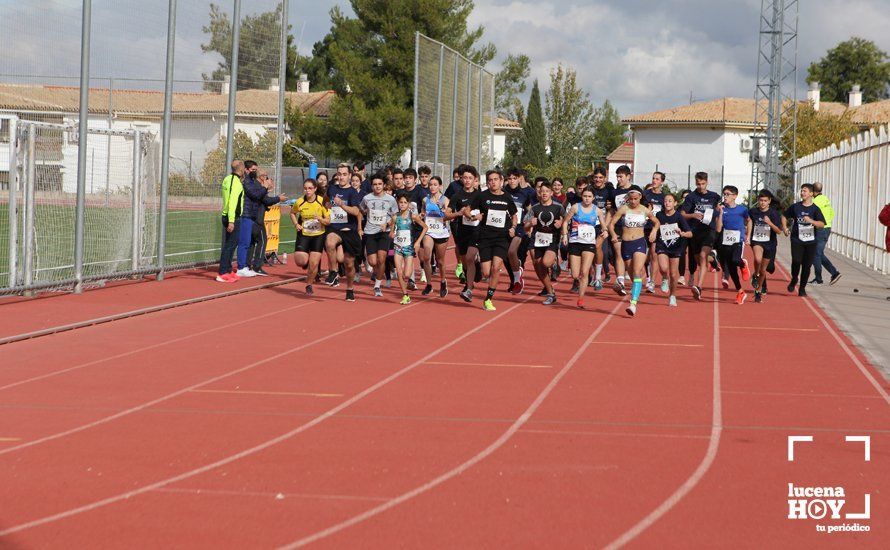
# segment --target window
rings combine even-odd
[[[10,140],[9,136],[10,130],[10,119],[2,118],[4,119],[0,119],[0,142],[4,143],[8,143]]]

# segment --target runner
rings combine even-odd
[[[420,180],[420,185],[425,189],[429,190],[429,182],[431,178],[432,172],[430,167],[426,165],[421,165],[417,170]]]
[[[633,278],[630,306],[625,311],[631,316],[635,316],[638,302],[643,287],[642,278],[645,262],[648,255],[649,243],[654,243],[659,232],[660,223],[648,207],[641,205],[643,192],[638,186],[632,186],[626,191],[626,203],[618,208],[610,224],[610,231],[613,235],[612,242],[617,242],[616,229],[622,221],[621,228],[621,256]],[[616,282],[614,289],[620,295],[625,295],[623,285]],[[647,219],[652,225],[647,235]]]
[[[685,240],[692,237],[692,233],[687,222],[676,209],[677,205],[676,198],[671,194],[665,194],[663,198],[663,209],[655,214],[659,224],[659,232],[655,247],[658,265],[662,276],[662,292],[669,293],[669,306],[677,307],[676,293],[679,277],[679,266],[682,258],[685,253]]]
[[[519,224],[515,227],[515,235],[511,239],[507,253],[510,270],[510,293],[515,294],[521,294],[525,285],[522,275],[524,262],[527,256],[530,240],[529,236],[522,222],[526,214],[537,200],[536,190],[525,181],[525,172],[514,168],[509,173],[504,191],[511,197],[518,211]]]
[[[651,181],[644,193],[644,200],[656,216],[664,208],[663,204],[665,195],[662,189],[666,177],[663,172],[657,171],[652,174]],[[647,259],[646,270],[647,274],[646,287],[647,292],[653,293],[655,285],[653,276],[654,266],[658,266],[658,261],[654,242],[649,249],[649,256]],[[666,292],[668,285],[668,281],[663,276],[662,281],[662,291]],[[647,231],[651,228],[647,227]]]
[[[550,270],[556,263],[560,240],[558,236],[562,226],[565,213],[565,209],[562,204],[553,201],[553,186],[548,182],[542,182],[540,189],[540,202],[531,208],[531,218],[526,224],[526,232],[532,232],[531,239],[533,250],[533,259],[535,271],[544,288],[541,295],[545,296],[544,305],[551,305],[557,301],[550,274]]]
[[[687,264],[693,255],[689,252],[688,241],[683,238],[683,253],[680,258],[679,269],[680,276],[678,280],[678,285],[685,286],[686,284],[685,276]],[[678,210],[684,203],[686,198],[690,192],[690,190],[682,190],[678,204]]]
[[[689,223],[693,233],[693,237],[690,241],[690,275],[692,286],[692,293],[696,300],[701,300],[701,289],[709,260],[710,253],[714,246],[716,237],[716,220],[722,207],[720,195],[715,192],[708,190],[708,174],[704,172],[699,172],[695,174],[696,189],[687,195],[681,209],[681,214]],[[696,279],[695,275],[695,267],[699,268]]]
[[[734,186],[728,185],[723,188],[723,206],[717,220],[717,231],[720,236],[719,255],[723,260],[725,266],[724,276],[728,273],[732,280],[737,293],[736,304],[743,305],[747,299],[747,294],[742,288],[739,278],[739,271],[746,282],[750,279],[750,272],[747,261],[744,257],[744,246],[749,243],[748,236],[751,230],[751,220],[747,207],[736,204],[738,189]]]
[[[757,206],[749,211],[752,222],[749,235],[754,261],[754,273],[752,277],[752,284],[755,294],[754,303],[761,303],[763,294],[766,288],[766,276],[769,265],[774,262],[777,249],[777,233],[788,234],[785,219],[772,207],[773,195],[767,189],[759,191]]]
[[[627,198],[627,194],[631,188],[632,182],[632,173],[630,169],[627,165],[621,165],[616,170],[616,176],[618,181],[618,185],[612,192],[612,217],[623,206]],[[617,226],[618,234],[611,232],[612,237],[611,241],[614,254],[612,258],[617,276],[616,284],[624,288],[626,276],[625,264],[622,260],[622,230],[623,218],[616,218],[619,222]]]
[[[478,174],[473,166],[462,166],[461,180],[463,188],[455,193],[449,200],[449,205],[446,211],[448,218],[453,219],[452,226],[452,233],[454,237],[456,259],[461,269],[455,271],[456,276],[466,285],[467,275],[462,266],[472,266],[474,275],[482,271],[475,268],[479,251],[475,248],[476,234],[479,223],[471,207],[473,201],[480,192],[475,187],[475,179]],[[471,247],[473,253],[469,254]]]
[[[593,284],[595,290],[602,290],[603,284],[611,279],[610,263],[613,263],[613,258],[611,242],[604,239],[597,247],[595,259],[595,272]],[[598,208],[604,212],[609,212],[612,206],[613,200],[612,194],[614,190],[607,185],[607,174],[605,169],[599,167],[594,169],[592,177],[594,198],[594,203]]]
[[[442,180],[438,176],[434,176],[429,179],[428,184],[430,195],[424,198],[422,211],[427,228],[427,233],[422,240],[420,251],[420,261],[426,275],[427,283],[421,294],[428,295],[432,292],[432,261],[435,257],[440,267],[439,271],[440,279],[440,297],[445,298],[448,293],[444,268],[447,245],[451,236],[448,222],[452,219],[459,217],[459,214],[447,214],[449,201],[442,193]]]
[[[337,272],[337,267],[340,263],[345,268],[346,286],[346,301],[355,301],[354,291],[355,257],[361,253],[361,238],[360,225],[362,216],[359,207],[360,201],[357,193],[350,184],[350,166],[342,162],[337,169],[337,185],[329,186],[328,193],[331,204],[331,222],[328,227],[330,231],[326,238],[326,248],[331,268],[330,269],[327,284],[333,287],[339,286],[340,278]]]
[[[562,229],[562,241],[568,245],[570,270],[574,280],[571,292],[579,292],[577,307],[584,308],[584,297],[597,245],[601,244],[607,233],[604,229],[607,220],[603,212],[593,204],[594,194],[588,186],[581,194],[581,202],[570,207],[566,212]]]
[[[296,265],[307,270],[305,291],[307,295],[313,295],[313,283],[318,272],[325,246],[325,229],[330,222],[330,210],[326,200],[317,193],[318,189],[317,184],[314,179],[306,179],[303,186],[304,194],[294,205],[291,210],[290,217],[297,231],[294,255]]]
[[[824,227],[824,217],[820,209],[814,202],[814,186],[808,183],[801,185],[800,196],[802,200],[791,205],[784,213],[784,217],[792,221],[791,234],[791,254],[792,258],[791,275],[791,280],[788,286],[788,292],[792,293],[800,280],[800,284],[798,292],[798,296],[807,296],[806,288],[816,251],[815,230]]]
[[[464,216],[481,222],[476,238],[476,245],[483,275],[488,278],[488,291],[482,308],[488,311],[496,311],[492,299],[497,287],[500,271],[506,261],[507,251],[510,241],[515,234],[515,228],[517,217],[517,208],[511,197],[503,191],[503,174],[498,170],[490,170],[485,173],[488,189],[475,196],[471,205],[464,207]],[[474,286],[475,269],[468,265],[467,287],[461,294],[461,298],[468,302],[472,301],[472,293]],[[468,254],[472,254],[474,247],[470,246]]]
[[[422,228],[418,240],[422,240],[426,233],[427,227],[421,217],[411,211],[410,202],[407,195],[403,194],[397,198],[398,213],[393,216],[391,234],[394,244],[395,265],[399,284],[403,294],[400,304],[405,305],[410,304],[411,300],[408,294],[409,288],[407,281],[414,272],[413,261],[416,249],[420,243],[412,241],[412,224],[417,224]]]
[[[392,246],[392,241],[390,234],[392,220],[398,209],[396,200],[389,194],[385,193],[385,184],[383,176],[375,173],[371,178],[371,185],[372,193],[364,196],[360,204],[360,208],[365,218],[364,234],[365,248],[368,262],[374,271],[374,297],[382,297],[381,285],[386,277],[387,254]]]

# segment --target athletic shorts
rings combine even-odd
[[[716,231],[708,227],[702,228],[701,227],[693,231],[693,235],[691,240],[690,247],[694,255],[698,255],[704,247],[713,248],[716,238]]]
[[[657,255],[665,255],[671,258],[679,258],[683,257],[685,250],[685,243],[678,243],[671,247],[664,246],[662,242],[658,241],[655,246],[656,246],[655,250]]]
[[[465,255],[469,247],[476,245],[476,228],[468,228],[465,226],[460,226],[458,231],[454,235],[455,244],[460,255]]]
[[[621,248],[621,255],[623,260],[626,261],[630,260],[634,255],[636,253],[648,254],[648,244],[646,239],[641,237],[630,241],[623,241]]]
[[[343,230],[333,231],[333,233],[339,236],[341,240],[341,245],[344,253],[353,257],[360,256],[362,252],[362,243],[357,231],[349,229],[351,230]]]
[[[394,255],[404,257],[415,257],[415,251],[413,246],[401,246],[396,245],[393,247]]]
[[[366,242],[365,246],[367,255],[369,256],[377,254],[380,251],[388,251],[392,244],[392,239],[390,236],[389,232],[384,232],[382,231],[374,234],[365,234],[365,238]]]
[[[581,256],[583,252],[596,253],[596,244],[574,243],[570,242],[568,246],[568,252],[570,256]]]
[[[296,241],[294,252],[301,252],[308,253],[315,252],[320,253],[324,251],[325,245],[325,236],[324,234],[313,236],[307,236],[300,233]]]
[[[550,251],[558,255],[558,247],[542,247],[538,248],[533,248],[533,255],[535,259],[539,259],[543,258],[546,252]]]
[[[759,247],[763,249],[763,256],[771,259],[775,258],[777,248],[777,244],[768,241],[764,242],[760,241],[752,241],[751,245],[752,249],[755,247]]]
[[[449,240],[449,237],[440,238],[432,237],[426,234],[425,238],[428,237],[434,242],[434,245],[438,245],[447,244]]]
[[[479,240],[476,246],[479,251],[479,256],[480,262],[488,262],[497,257],[502,259],[502,261],[506,262],[509,243],[509,239],[501,237],[497,237]]]

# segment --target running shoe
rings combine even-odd
[[[391,288],[392,284],[392,279],[386,279],[384,285],[385,283],[386,288]]]
[[[648,293],[654,293],[655,291],[655,287],[654,283],[650,281],[651,282],[647,282],[646,287],[647,294]]]
[[[420,278],[421,282],[426,283],[428,282],[427,279],[425,271],[421,271],[421,276]]]
[[[381,297],[383,296],[382,289],[379,287],[375,287],[374,290],[374,297]]]
[[[400,305],[407,305],[411,303],[411,298],[406,294],[407,295],[403,295],[403,297],[400,302]]]
[[[562,262],[559,262],[560,270],[562,271],[566,271],[569,269],[567,260],[563,260]]]
[[[712,272],[721,271],[720,267],[719,260],[717,253],[717,251],[712,249],[709,254],[709,259],[710,269]]]
[[[801,297],[806,297],[807,295],[806,290],[802,288],[801,287],[798,291],[798,296]]]
[[[823,283],[823,281],[822,280],[818,280],[814,279],[808,282],[810,283],[807,284],[814,285],[822,285]]]
[[[520,277],[519,282],[520,287],[519,288],[518,294],[521,294],[524,290],[525,285],[524,278],[521,273]]]
[[[245,267],[238,270],[236,273],[239,277],[244,277],[246,278],[253,277],[257,276],[257,273],[250,269]]]
[[[684,276],[680,276],[678,279],[677,284],[680,286],[686,286],[686,281]]]
[[[305,291],[308,296],[312,296],[314,293],[313,287],[311,284],[307,284],[306,287]]]
[[[361,277],[360,273],[356,272],[356,273],[353,278],[354,283],[360,283]]]
[[[325,281],[325,284],[329,286],[334,286],[334,282],[338,280],[338,276],[336,272],[334,271],[329,271],[327,277]]]
[[[467,281],[466,282],[466,277],[464,273],[460,273],[462,274],[458,277],[458,279],[460,283],[465,285]]]
[[[584,304],[583,299],[579,299],[578,301],[577,299],[576,306],[580,309],[584,309]]]
[[[767,279],[764,279],[761,286],[761,292],[764,296],[765,295],[768,293],[767,290]]]
[[[219,275],[215,278],[216,282],[227,283],[233,283],[237,281],[233,279],[232,279],[227,275],[229,274],[225,274],[223,275]]]
[[[670,289],[669,285],[669,281],[667,279],[663,279],[660,288],[662,293],[668,293]]]
[[[422,295],[425,296],[429,295],[432,291],[433,289],[432,285],[428,283],[422,292]]]
[[[754,295],[754,302],[757,303],[762,303],[762,296],[760,292],[755,292]]]
[[[253,270],[256,275],[259,276],[269,276],[269,275],[266,271],[261,268],[255,270]]]
[[[440,298],[445,298],[448,294],[447,282],[442,282],[440,285],[440,289],[439,294]]]
[[[551,305],[555,303],[556,303],[557,299],[555,294],[550,294],[552,295],[547,295],[546,299],[543,302],[544,305]]]
[[[552,266],[550,277],[551,277],[551,281],[556,282],[558,279],[562,271],[561,266],[560,268],[559,262],[557,262]]]
[[[626,308],[626,312],[632,317],[635,316],[636,312],[636,306],[635,304],[631,304]]]
[[[578,293],[579,291],[580,285],[578,280],[574,278],[573,283],[570,292],[574,293]]]
[[[549,294],[546,289],[543,289],[536,295],[540,297],[545,297],[549,296]]]
[[[676,307],[678,306],[676,296],[672,295],[669,298],[669,304],[668,302],[669,307]]]
[[[492,300],[488,299],[484,301],[483,305],[483,309],[487,311],[496,311],[496,309],[492,302]]]
[[[694,285],[691,288],[693,295],[696,300],[701,301],[702,292],[700,287]]]
[[[418,289],[415,282],[414,279],[409,279],[407,285],[408,290],[409,290],[413,291]]]
[[[611,280],[611,273],[609,272],[605,272],[603,281],[605,282],[603,283],[609,283]]]
[[[621,282],[615,281],[617,282],[613,285],[613,289],[618,295],[622,296],[626,296],[627,292],[624,286]]]
[[[463,265],[459,263],[457,265],[455,269],[455,275],[457,278],[461,278],[464,276],[464,272]]]
[[[798,281],[797,280],[797,279],[792,278],[787,287],[787,291],[790,293],[794,291]]]
[[[354,292],[352,289],[347,289],[346,292],[346,301],[350,302],[354,302],[355,301],[355,297]]]
[[[510,287],[509,291],[510,293],[515,295],[520,293],[521,291],[521,284],[519,280],[515,281],[514,281]]]
[[[460,294],[460,296],[465,302],[470,303],[472,300],[472,290],[468,288],[465,288]]]
[[[589,276],[588,281],[588,287],[593,288],[594,286],[594,278],[591,276]]]
[[[729,287],[729,282],[726,278],[722,278],[721,282],[723,290],[724,289],[728,289]]]
[[[829,285],[833,285],[841,278],[842,274],[839,272],[833,275],[832,275],[830,280]]]
[[[746,302],[747,298],[747,294],[744,290],[740,290],[737,295],[736,300],[737,305],[742,305]]]
[[[743,258],[742,262],[741,273],[743,280],[747,281],[751,278],[751,274],[749,268],[748,260]]]
[[[751,283],[752,287],[757,288],[758,284],[758,278],[755,274],[751,279]]]
[[[599,291],[603,289],[603,283],[602,281],[597,279],[596,281],[595,279],[593,286],[594,290]]]

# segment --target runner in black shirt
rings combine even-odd
[[[466,284],[466,272],[463,266],[474,265],[477,260],[478,250],[474,248],[472,254],[468,255],[471,246],[475,246],[476,234],[479,223],[473,216],[463,215],[465,208],[470,206],[474,198],[479,192],[474,185],[478,174],[475,168],[464,166],[461,176],[462,189],[453,193],[449,199],[449,203],[445,217],[453,222],[451,227],[455,245],[455,252],[459,268],[456,272],[456,276]]]
[[[540,189],[540,203],[535,205],[531,209],[531,218],[526,224],[526,229],[531,235],[531,242],[533,249],[533,259],[535,271],[544,287],[541,295],[546,296],[544,304],[550,305],[556,302],[556,296],[550,276],[550,270],[556,263],[565,208],[560,204],[552,200],[553,191],[552,186],[549,182],[543,182]]]

